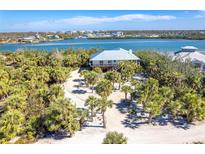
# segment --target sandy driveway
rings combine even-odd
[[[114,104],[112,108],[107,110],[106,114],[107,124],[107,128],[105,129],[98,127],[87,127],[82,130],[77,132],[72,138],[67,138],[59,139],[47,138],[41,139],[36,143],[44,143],[69,144],[67,143],[74,144],[82,144],[101,143],[105,136],[106,132],[115,130],[124,134],[128,139],[128,143],[132,144],[151,143],[185,143],[189,142],[190,143],[194,141],[201,141],[205,142],[205,123],[200,123],[196,125],[192,125],[189,129],[176,128],[176,127],[169,124],[165,126],[155,126],[144,124],[136,128],[130,128],[124,123],[127,119],[127,114],[120,112],[119,107],[120,109],[121,99],[125,97],[121,92],[117,91],[112,93],[112,95],[108,98],[113,100]],[[81,84],[81,78],[79,76],[78,70],[71,72],[71,78],[68,79],[64,85],[65,89],[65,93],[66,97],[71,99],[75,103],[77,107],[83,107],[84,102],[89,95],[97,95],[91,92],[91,90],[85,87],[78,87],[79,83]]]

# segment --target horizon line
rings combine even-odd
[[[40,33],[51,32],[62,32],[73,31],[205,31],[205,29],[153,29],[139,30],[135,29],[135,30],[134,29],[128,30],[117,29],[113,30],[64,30],[48,31],[18,31],[20,32],[16,31],[4,31],[6,32],[0,31],[0,33],[29,33],[36,32]]]

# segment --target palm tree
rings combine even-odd
[[[2,69],[0,69],[0,77],[1,81],[5,81],[7,84],[10,78],[9,74],[6,70]],[[3,67],[2,66],[2,68],[3,68]]]
[[[172,115],[172,119],[173,123],[176,118],[178,114],[182,113],[181,110],[182,112],[182,107],[183,103],[179,100],[174,100],[176,101],[171,101],[168,105],[168,110],[171,114]]]
[[[135,72],[137,72],[139,69],[139,65],[137,63],[129,61],[123,61],[119,63],[119,66],[120,70],[119,68],[122,78],[122,79],[125,83],[125,81],[129,81],[131,79]]]
[[[101,74],[103,73],[101,68],[100,67],[96,67],[92,70],[95,72],[100,75]]]
[[[85,122],[87,121],[89,114],[88,110],[83,108],[77,108],[78,117],[80,126],[80,130],[82,130],[82,128]]]
[[[63,59],[63,63],[65,67],[75,67],[76,65],[77,63],[78,65],[77,56],[73,54],[69,54],[71,55],[66,55]]]
[[[26,107],[27,102],[26,101],[26,96],[24,95],[18,94],[14,94],[10,96],[5,99],[5,102],[6,110],[12,109],[16,110],[15,109],[19,111],[24,112]]]
[[[84,76],[90,72],[87,70],[82,70],[80,73],[81,78],[82,77],[86,77]]]
[[[106,124],[105,113],[107,109],[107,108],[111,108],[113,103],[113,101],[112,100],[108,100],[105,98],[102,98],[98,99],[97,103],[98,101],[98,110],[101,111],[103,119],[103,124],[104,128],[106,128]]]
[[[159,95],[155,95],[151,97],[153,98],[146,104],[144,109],[149,113],[148,123],[150,124],[151,123],[154,116],[162,114],[161,113],[164,101],[163,97],[162,97]]]
[[[36,77],[38,81],[40,81],[45,83],[46,82],[47,83],[48,82],[50,78],[49,79],[49,74],[47,73],[45,68],[38,68],[36,71],[36,76],[38,77]]]
[[[190,87],[200,92],[200,91],[202,88],[202,76],[203,78],[202,74],[201,74],[198,72],[194,72],[194,73],[190,75],[190,73],[187,80],[188,85],[190,85]]]
[[[3,97],[4,99],[7,95],[8,97],[9,88],[8,83],[7,83],[3,80],[1,81],[0,82],[0,101]]]
[[[98,80],[98,74],[96,72],[92,71],[91,71],[88,73],[87,74],[85,77],[86,82],[87,80],[87,84],[92,86],[91,88],[92,90],[92,94],[93,92],[95,83],[96,84]]]
[[[121,91],[125,93],[125,99],[127,102],[127,94],[132,92],[132,90],[130,86],[126,85],[122,86],[122,87]]]
[[[160,95],[159,94],[159,84],[157,80],[152,78],[148,79],[145,84],[140,89],[140,98],[139,96],[138,102],[142,103],[143,107],[143,110],[149,113],[148,123],[151,123],[153,117],[160,114],[162,110],[162,108],[165,102],[165,99]]]
[[[116,81],[114,82],[118,83],[119,87],[118,85],[118,90],[122,89],[121,88],[122,78],[121,80],[121,75],[122,74],[118,73],[116,75]]]
[[[185,113],[188,122],[192,122],[195,119],[199,120],[203,120],[204,119],[205,111],[205,100],[203,99],[195,93],[186,93],[181,99],[183,103],[183,106]]]
[[[133,80],[135,79],[131,80],[131,84],[134,88],[135,91],[140,89],[141,85],[141,83],[137,80]]]
[[[50,77],[50,82],[53,83],[61,83],[65,81],[69,75],[69,71],[68,68],[62,67],[58,67],[60,66],[52,68],[51,68],[49,73]]]
[[[118,82],[119,83],[120,83],[120,79],[121,77],[119,72],[115,71],[110,71],[105,74],[105,79],[106,79],[112,82],[113,86],[113,90],[114,88],[114,84]]]
[[[162,97],[163,97],[164,101],[164,107],[162,107],[166,110],[171,102],[173,101],[174,97],[174,92],[172,88],[163,86],[164,87],[159,88],[159,92]]]
[[[105,80],[102,80],[97,84],[96,89],[96,93],[101,96],[101,97],[106,98],[112,93],[112,88],[113,90],[112,84],[109,80],[103,79]]]
[[[140,89],[139,94],[140,92],[140,98],[139,96],[138,102],[142,104],[144,109],[146,103],[150,101],[155,94],[158,94],[159,83],[158,82],[156,79],[151,78],[145,82]]]
[[[86,100],[85,102],[85,106],[87,106],[89,111],[91,114],[91,115],[92,121],[95,114],[98,104],[98,99],[97,98],[93,96],[89,96]]]
[[[44,124],[47,130],[51,132],[57,132],[61,130],[62,128],[70,134],[70,136],[71,138],[75,131],[79,130],[79,125],[77,110],[73,104],[68,100],[66,99],[61,98],[54,101],[56,102],[52,104],[47,108],[46,107],[45,115],[45,119]]]
[[[46,101],[47,99],[46,106],[48,107],[50,103],[55,102],[56,99],[59,98],[63,98],[64,96],[64,92],[60,85],[58,84],[54,84],[52,85],[51,85],[47,94],[45,97]]]
[[[24,117],[23,113],[22,113],[19,111],[15,109],[10,109],[8,110],[4,113],[0,119],[0,133],[2,138],[0,139],[0,143],[3,142],[7,141],[19,134],[21,132],[22,132],[23,125],[25,121],[25,117]]]

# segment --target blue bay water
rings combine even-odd
[[[154,50],[162,52],[170,52],[177,51],[183,46],[193,46],[198,47],[200,51],[204,51],[205,53],[205,40],[192,40],[172,39],[116,39],[102,40],[82,39],[70,39],[68,40],[64,40],[48,42],[39,43],[23,44],[1,44],[0,47],[0,51],[14,51],[18,49],[26,48],[31,49],[36,49],[52,51],[53,50],[58,49],[75,48],[73,49],[80,48],[84,48],[88,49],[92,48],[109,49],[113,49],[120,48],[136,50]]]

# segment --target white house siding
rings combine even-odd
[[[99,67],[97,66],[102,67],[111,67],[115,66],[119,64],[119,62],[123,61],[125,60],[114,60],[110,62],[112,63],[108,62],[108,60],[103,60],[103,64],[100,63],[100,61],[92,61],[92,66],[90,62],[90,65],[92,67]],[[139,62],[135,60],[129,60],[131,61],[135,61],[137,63]]]
[[[108,63],[108,60],[103,60],[103,64],[100,63],[100,61],[91,61],[94,63],[92,65],[93,67],[98,66],[103,66],[101,67],[106,66],[114,66],[118,64],[118,61],[113,61],[110,63]]]
[[[137,56],[133,54],[131,50],[128,51],[120,48],[121,49],[115,50],[105,50],[101,52],[96,53],[92,55],[91,54],[90,61],[90,66],[93,67],[99,66],[102,67],[111,67],[115,66],[121,61],[131,61],[138,62],[136,61],[140,60]],[[100,62],[102,61],[103,63]]]

